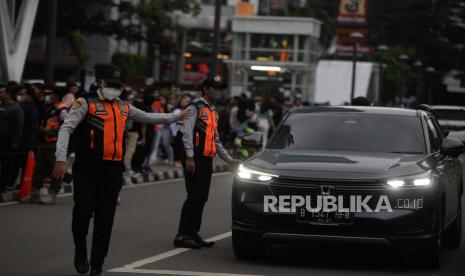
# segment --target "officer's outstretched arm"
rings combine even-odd
[[[56,179],[61,179],[63,178],[67,168],[66,163],[66,158],[70,136],[78,125],[84,118],[86,115],[88,110],[88,106],[86,100],[82,98],[78,98],[73,104],[70,111],[68,115],[64,121],[58,133],[57,147],[55,155],[56,159],[56,164],[53,172],[52,177]]]
[[[148,113],[141,110],[131,105],[129,107],[129,118],[133,119],[135,121],[148,124],[170,123],[175,121],[184,119],[186,116],[187,112],[185,111],[182,112],[177,114],[173,113]]]

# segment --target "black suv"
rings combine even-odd
[[[240,258],[255,258],[262,255],[267,246],[277,243],[298,242],[358,242],[393,246],[397,248],[418,250],[422,252],[423,261],[431,266],[439,267],[441,247],[458,248],[461,240],[461,199],[463,191],[462,163],[457,158],[464,150],[463,143],[444,134],[434,116],[429,111],[374,107],[333,107],[304,107],[293,110],[284,118],[277,130],[264,149],[241,165],[234,178],[232,201],[232,241],[235,255]],[[315,198],[319,196],[333,195],[342,201],[342,206],[351,206],[351,197],[367,197],[366,206],[375,209],[381,197],[387,198],[390,209],[368,212],[364,209],[338,209],[330,212],[302,207],[277,208],[282,204],[289,207],[289,202],[267,201],[271,197],[287,199],[297,196]],[[256,133],[243,138],[243,143],[249,146],[261,147],[261,134]],[[270,208],[269,202],[276,204]]]

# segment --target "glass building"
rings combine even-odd
[[[235,16],[232,20],[232,31],[233,35],[231,51],[231,59],[227,61],[229,65],[229,77],[230,91],[233,96],[245,93],[255,96],[267,97],[277,94],[289,99],[300,97],[306,101],[312,101],[314,85],[315,68],[322,51],[319,41],[321,23],[315,19],[309,18],[258,16]]]

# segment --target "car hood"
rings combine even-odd
[[[244,163],[245,166],[282,176],[337,179],[380,179],[420,173],[429,170],[431,166],[428,158],[423,154],[407,154],[393,153],[371,152],[345,152],[306,150],[272,150],[266,149]]]

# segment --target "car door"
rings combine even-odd
[[[445,196],[445,208],[444,221],[447,223],[454,219],[457,211],[458,201],[459,186],[458,179],[459,181],[457,170],[457,158],[450,156],[439,155],[440,160],[438,164],[438,170],[441,174],[441,179],[444,186]],[[440,150],[443,138],[442,132],[435,118],[431,116],[428,116],[427,123],[429,131],[431,134],[430,136],[431,142],[435,148]]]

